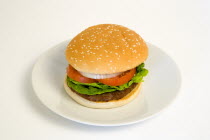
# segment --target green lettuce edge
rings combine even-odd
[[[132,79],[128,82],[122,85],[118,86],[109,86],[102,83],[81,83],[74,80],[67,76],[67,85],[73,89],[74,90],[81,94],[92,95],[102,94],[108,92],[112,92],[118,90],[123,90],[127,88],[134,83],[144,82],[143,81],[143,77],[144,77],[148,74],[148,70],[144,68],[145,64],[143,63],[136,68],[137,72]]]

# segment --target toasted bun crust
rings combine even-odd
[[[76,69],[83,72],[99,74],[109,74],[113,73],[122,72],[133,68],[140,64],[146,60],[148,56],[148,48],[146,44],[142,38],[134,31],[120,25],[110,24],[101,24],[94,26],[90,27],[80,33],[75,37],[71,40],[65,52],[67,61]]]
[[[69,88],[67,84],[66,77],[65,78],[64,83],[64,87],[69,96],[73,99],[78,103],[84,106],[91,108],[106,109],[110,108],[114,108],[122,106],[129,103],[130,102],[134,99],[136,98],[140,91],[141,83],[138,84],[131,92],[121,99],[119,100],[114,100],[107,102],[96,102],[90,101],[84,98],[83,98],[75,93]]]

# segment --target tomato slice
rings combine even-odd
[[[98,79],[98,81],[104,84],[112,86],[119,86],[124,84],[131,80],[133,76],[134,76],[136,72],[136,68],[129,70],[124,72],[121,74],[117,76],[112,78],[102,79]]]
[[[95,83],[98,82],[94,79],[88,78],[82,75],[75,69],[70,65],[69,65],[66,70],[68,76],[74,80],[82,83]]]
[[[70,65],[69,65],[66,70],[67,70],[67,75],[74,80],[82,83],[94,83],[99,82],[107,85],[114,86],[119,86],[124,84],[131,80],[133,76],[134,76],[136,72],[136,68],[126,71],[119,75],[115,77],[103,79],[94,79],[88,78],[82,75],[75,69]]]

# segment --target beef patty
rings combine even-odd
[[[98,102],[107,102],[113,100],[118,100],[124,97],[132,91],[137,85],[137,83],[133,83],[130,87],[120,91],[117,91],[109,92],[97,95],[89,95],[81,94],[77,92],[71,88],[71,90],[80,96],[88,100]]]

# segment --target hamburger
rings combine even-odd
[[[65,52],[66,58],[69,64],[66,70],[66,74],[64,82],[64,87],[66,91],[75,101],[84,106],[92,108],[113,108],[125,105],[135,99],[139,93],[141,85],[143,81],[143,77],[147,76],[148,70],[144,68],[144,62],[148,56],[148,48],[146,44],[142,38],[134,31],[126,27],[120,25],[112,24],[100,24],[88,28],[83,31],[73,38],[68,45]]]

